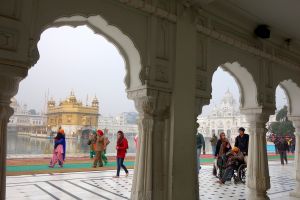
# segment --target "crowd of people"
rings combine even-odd
[[[106,149],[110,142],[108,138],[102,130],[93,130],[89,137],[88,143],[86,144],[90,146],[90,158],[93,159],[92,168],[101,167],[108,164],[108,160],[106,156]],[[50,161],[49,167],[53,169],[58,162],[59,167],[63,167],[66,155],[66,139],[64,130],[60,127],[54,139],[54,147],[52,157]],[[116,158],[117,168],[117,172],[115,178],[120,178],[120,171],[122,167],[126,174],[125,176],[127,177],[129,173],[124,163],[124,159],[125,159],[128,147],[128,142],[121,129],[117,134],[116,152],[117,152]]]
[[[223,184],[227,181],[231,180],[234,174],[234,170],[238,169],[242,165],[246,165],[247,161],[248,151],[249,139],[249,135],[245,133],[245,130],[242,126],[239,130],[239,135],[235,139],[234,147],[232,147],[229,141],[224,132],[220,132],[219,140],[214,133],[210,141],[212,146],[213,156],[215,157],[215,161],[213,169],[213,174],[219,179],[218,182]],[[197,167],[198,174],[201,168],[199,156],[201,155],[201,149],[205,155],[205,141],[203,136],[201,133],[197,133],[197,162],[198,160]]]

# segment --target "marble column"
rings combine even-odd
[[[135,100],[135,105],[139,113],[139,120],[138,124],[139,128],[139,148],[136,155],[131,198],[133,200],[148,200],[152,199],[159,200],[167,199],[168,191],[168,169],[169,165],[168,158],[169,145],[170,141],[168,136],[169,132],[168,128],[169,118],[169,106],[170,102],[168,93],[166,93],[148,89],[147,93],[150,96],[138,96],[140,92],[137,92],[135,97],[134,92],[130,92],[129,97]]]
[[[13,110],[10,106],[10,99],[16,94],[18,86],[20,79],[18,78],[11,77],[7,74],[2,73],[4,70],[0,73],[0,199],[5,199],[6,183],[6,159],[7,137],[7,124],[11,115],[13,114]]]
[[[248,151],[247,170],[247,182],[248,190],[247,199],[255,200],[259,200],[270,199],[267,195],[267,191],[270,187],[270,182],[268,162],[266,144],[266,135],[267,131],[266,128],[266,124],[269,118],[269,114],[265,113],[260,109],[252,109],[248,110],[242,110],[242,113],[245,114],[248,125],[249,123],[248,134],[250,135]]]
[[[294,116],[290,116],[287,118],[293,122],[293,126],[295,127],[296,147],[295,152],[295,158],[294,163],[296,175],[296,186],[294,190],[289,194],[294,197],[300,198],[300,145],[299,147],[300,141],[300,116],[296,117]]]

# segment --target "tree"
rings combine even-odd
[[[281,110],[280,109],[276,115],[276,122],[272,122],[268,128],[269,130],[269,132],[271,132],[277,135],[285,136],[286,135],[290,135],[294,134],[295,130],[295,129],[293,126],[292,122],[288,120],[287,115],[288,113],[287,106],[284,106]]]

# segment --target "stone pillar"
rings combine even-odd
[[[199,188],[197,183],[198,179],[196,167],[197,167],[196,152],[196,126],[197,120],[195,115],[200,113],[196,111],[195,106],[197,106],[196,95],[196,68],[197,64],[196,61],[198,57],[196,45],[197,43],[197,34],[194,16],[187,8],[178,6],[178,14],[176,26],[176,62],[173,69],[173,85],[170,120],[171,147],[170,157],[171,167],[170,184],[171,190],[168,200],[181,200],[185,199],[192,200],[199,199]]]
[[[265,128],[269,118],[269,114],[263,113],[261,109],[250,109],[248,110],[242,110],[242,113],[245,114],[247,122],[249,123],[248,134],[250,135],[248,151],[247,170],[247,183],[248,189],[247,199],[252,200],[257,200],[270,199],[267,195],[267,191],[270,187],[270,181],[268,163],[266,144],[266,134],[267,130]]]
[[[294,197],[300,198],[300,117],[289,116],[288,118],[293,122],[293,127],[294,125],[295,129],[296,145],[295,154],[294,164],[296,173],[296,186],[294,190],[289,194]]]
[[[167,199],[168,191],[168,184],[169,152],[169,142],[170,144],[169,135],[169,114],[170,96],[168,93],[147,89],[145,93],[141,91],[129,92],[129,98],[134,99],[136,107],[139,113],[139,120],[138,124],[139,128],[139,148],[136,155],[131,198],[133,200],[152,200],[150,199],[160,200]],[[143,94],[147,93],[147,95]]]
[[[7,124],[11,115],[13,114],[13,110],[10,106],[10,100],[16,93],[17,92],[18,84],[20,80],[19,78],[15,78],[12,76],[8,74],[4,74],[5,69],[2,69],[0,64],[0,69],[4,71],[0,71],[0,199],[5,199],[6,183],[6,159],[7,137]]]

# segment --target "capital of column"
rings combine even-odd
[[[7,119],[8,121],[9,117],[13,114],[13,109],[10,107],[11,99],[17,92],[18,90],[19,83],[21,79],[22,78],[18,77],[11,76],[7,74],[1,74],[0,72],[0,119]]]
[[[147,118],[149,117],[156,118],[159,120],[163,120],[170,117],[169,116],[170,112],[169,113],[170,103],[170,93],[168,92],[158,90],[154,89],[144,88],[145,89],[141,89],[132,91],[128,91],[128,97],[133,100],[134,100],[135,104],[135,106],[137,110],[141,116],[139,117]]]
[[[293,122],[293,126],[295,127],[295,133],[296,135],[300,135],[300,116],[288,116],[288,119]]]
[[[262,134],[267,132],[266,129],[266,124],[269,120],[269,116],[273,114],[273,111],[268,109],[256,108],[250,108],[246,109],[242,108],[241,111],[241,113],[245,116],[246,120],[249,125],[249,130],[254,130],[255,128],[255,131],[249,131],[250,134],[259,133],[257,134]]]

